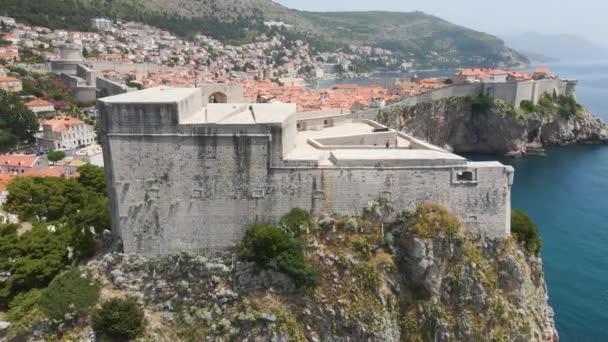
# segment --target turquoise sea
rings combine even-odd
[[[608,341],[608,146],[578,146],[550,149],[545,156],[532,156],[515,159],[501,159],[502,162],[512,164],[516,169],[512,200],[513,206],[528,213],[538,225],[543,239],[543,252],[544,270],[549,292],[549,301],[555,311],[557,326],[561,341]],[[579,102],[608,122],[608,61],[592,63],[557,63],[549,65],[554,72],[562,76],[579,80],[577,94]],[[467,156],[472,159],[485,160],[498,158],[490,156]],[[363,84],[373,83],[364,79],[342,81]],[[329,86],[329,82],[320,86]]]

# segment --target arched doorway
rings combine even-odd
[[[209,97],[209,103],[227,103],[227,97],[224,93],[220,92],[213,92]]]

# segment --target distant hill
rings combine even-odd
[[[0,14],[12,16],[23,22],[55,28],[82,30],[90,29],[89,19],[96,17],[110,17],[143,22],[172,32],[181,36],[190,36],[199,32],[229,43],[236,44],[251,41],[261,33],[267,33],[270,29],[264,26],[264,21],[274,20],[293,25],[291,29],[281,31],[290,38],[307,40],[317,50],[335,50],[352,43],[390,49],[401,56],[413,59],[418,67],[435,67],[446,68],[462,66],[513,66],[528,62],[527,58],[506,46],[499,38],[452,24],[439,18],[419,12],[404,13],[386,12],[333,12],[329,13],[307,12],[293,10],[269,0],[44,0],[1,0]]]
[[[608,58],[608,49],[597,45],[582,37],[576,35],[564,34],[551,34],[525,33],[520,35],[506,36],[504,38],[508,45],[520,51],[528,53],[528,56],[535,60],[534,55],[539,55],[547,57],[566,61],[593,60],[604,59]]]

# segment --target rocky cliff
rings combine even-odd
[[[101,299],[130,296],[136,298],[144,305],[147,321],[144,340],[165,341],[508,341],[557,341],[552,309],[548,306],[541,261],[512,239],[489,240],[471,235],[451,214],[438,207],[427,204],[424,208],[402,213],[386,225],[358,219],[334,217],[321,222],[319,230],[305,235],[308,259],[321,270],[321,283],[314,289],[299,289],[286,274],[236,260],[229,255],[214,259],[187,254],[161,259],[147,259],[137,256],[114,253],[103,255],[86,265],[103,283]],[[95,340],[87,317],[59,327],[59,340]],[[39,324],[27,333],[32,339],[57,332],[43,330],[44,324]],[[384,229],[388,233],[384,239],[381,233]]]
[[[516,156],[529,153],[537,153],[550,146],[575,144],[608,143],[608,127],[600,119],[581,107],[564,108],[556,101],[547,100],[544,106],[532,106],[526,110],[514,108],[497,100],[480,107],[477,99],[469,97],[449,98],[407,107],[397,104],[387,107],[380,112],[377,119],[387,125],[426,140],[436,145],[449,147],[458,153],[484,153]]]

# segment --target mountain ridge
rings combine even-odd
[[[49,0],[42,3],[35,0],[4,0],[0,14],[13,16],[27,24],[84,31],[90,26],[89,19],[96,17],[106,17],[143,22],[182,36],[192,36],[199,32],[235,45],[248,42],[265,33],[274,32],[263,22],[268,21],[280,21],[292,26],[288,34],[293,38],[316,42],[315,49],[329,51],[350,44],[390,49],[403,59],[412,61],[419,68],[492,67],[496,66],[503,67],[520,66],[529,62],[527,58],[514,50],[506,47],[502,40],[494,36],[453,24],[437,17],[420,12],[394,12],[382,11],[360,12],[309,12],[293,10],[270,0],[106,0]]]

